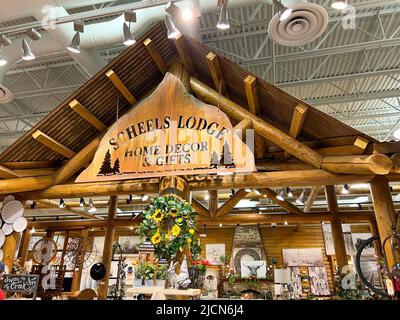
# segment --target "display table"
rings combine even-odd
[[[138,294],[151,295],[151,300],[166,300],[166,296],[184,297],[188,297],[195,298],[201,295],[201,289],[189,289],[185,290],[171,289],[166,289],[159,287],[134,286],[127,289],[127,293],[134,294]]]

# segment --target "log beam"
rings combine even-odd
[[[288,212],[291,213],[298,214],[302,214],[305,213],[288,201],[286,200],[279,200],[277,197],[277,193],[272,190],[268,188],[265,188],[260,191],[263,193],[270,199],[277,204],[282,208]]]
[[[342,269],[348,264],[348,260],[346,251],[344,235],[343,233],[341,220],[338,215],[338,206],[335,188],[333,185],[327,185],[325,188],[326,196],[327,200],[328,208],[332,215],[330,221],[331,226],[331,230],[334,246],[336,259],[339,272],[342,272]]]
[[[116,88],[128,102],[132,105],[136,103],[137,101],[136,99],[122,81],[114,71],[110,69],[105,74],[110,80]]]
[[[250,75],[244,79],[244,83],[247,100],[248,105],[249,109],[250,112],[256,115],[260,115],[260,107],[258,90],[257,83],[257,79]]]
[[[105,131],[108,127],[102,122],[87,109],[75,99],[68,103],[72,110],[76,112],[77,113],[89,123],[94,127],[101,132]]]
[[[216,215],[218,208],[218,190],[209,190],[209,208],[210,216],[213,217]]]
[[[331,157],[327,157],[323,158],[322,163],[322,168],[330,172],[335,173],[365,174],[372,173],[379,175],[386,175],[392,170],[393,166],[393,162],[390,158],[385,155],[381,154],[373,154],[375,155],[363,156],[349,156]]]
[[[21,177],[21,175],[17,173],[12,170],[1,165],[0,166],[0,178],[3,179],[9,179]]]
[[[220,217],[225,215],[229,213],[236,205],[240,200],[244,199],[249,192],[245,191],[244,189],[240,189],[220,207],[217,211],[215,215],[215,217]]]
[[[358,137],[355,142],[354,141],[352,153],[356,155],[360,155],[364,154],[365,151],[370,141],[362,137]]]
[[[196,74],[193,62],[192,61],[191,57],[187,50],[184,37],[181,33],[180,35],[173,39],[174,44],[176,48],[180,58],[181,59],[183,64],[190,73],[191,75],[195,75]]]
[[[308,107],[302,104],[300,104],[295,107],[293,114],[290,128],[289,133],[290,136],[297,139],[300,134],[302,130],[307,113],[308,109]],[[289,157],[289,155],[287,151],[284,152],[284,158]]]
[[[39,130],[36,130],[32,135],[33,138],[47,147],[60,154],[69,159],[73,157],[76,153],[67,147],[58,142],[43,132]]]
[[[226,96],[228,98],[228,94],[225,82],[221,69],[218,56],[212,52],[210,52],[207,56],[207,61],[209,68],[214,84],[215,88],[217,91],[221,91],[221,94]]]
[[[191,87],[194,93],[202,98],[209,103],[216,105],[229,116],[239,121],[246,119],[252,120],[253,126],[256,132],[269,141],[275,144],[306,163],[307,163],[316,168],[320,168],[322,161],[322,156],[310,148],[290,136],[284,132],[273,126],[262,119],[254,115],[249,111],[232,101],[218,94],[219,93],[193,77],[190,80]]]
[[[167,72],[167,68],[166,64],[162,58],[159,52],[156,48],[153,41],[149,38],[147,38],[143,43],[149,54],[159,70],[162,74],[165,74]]]
[[[306,213],[310,212],[311,209],[315,200],[317,197],[320,190],[321,186],[317,185],[319,186],[316,186],[312,187],[306,203],[304,208],[304,212]]]
[[[193,198],[192,197],[192,202],[191,204],[193,208],[199,215],[203,217],[208,218],[210,217],[210,214],[208,210],[197,200]]]

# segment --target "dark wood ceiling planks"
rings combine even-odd
[[[57,141],[76,152],[80,150],[92,140],[99,132],[69,107],[69,102],[76,99],[101,121],[108,126],[116,121],[117,113],[117,96],[119,100],[119,117],[127,112],[131,107],[103,73],[112,68],[138,101],[142,98],[162,80],[162,75],[158,70],[143,44],[144,39],[150,37],[164,60],[168,63],[177,55],[172,41],[167,39],[164,24],[160,22],[152,27],[139,38],[136,44],[128,48],[108,65],[88,81],[72,95],[0,155],[0,162],[11,162],[57,160],[62,160],[63,156],[56,153],[32,138],[32,133],[39,129]],[[264,119],[285,132],[289,131],[293,111],[296,105],[303,102],[284,91],[257,77],[262,115]],[[362,136],[371,141],[375,140],[310,106],[299,140],[313,140],[349,136]],[[220,57],[221,67],[229,93],[230,98],[244,107],[247,107],[245,91],[243,81],[250,72],[225,58]],[[212,50],[200,42],[185,36],[185,40],[189,54],[193,60],[199,79],[211,87],[214,87],[205,56]]]

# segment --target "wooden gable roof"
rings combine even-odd
[[[32,134],[38,130],[43,132],[72,151],[77,152],[82,149],[99,134],[99,131],[89,124],[78,114],[72,110],[69,104],[72,100],[76,99],[97,118],[107,126],[115,122],[117,111],[117,98],[119,102],[119,116],[125,113],[132,107],[104,74],[111,68],[118,76],[137,100],[141,99],[162,80],[163,76],[148,53],[143,43],[146,38],[150,38],[164,61],[168,64],[174,59],[179,57],[172,41],[167,38],[164,24],[160,22],[147,30],[138,40],[136,44],[128,48],[108,65],[89,80],[78,90],[0,155],[0,163],[32,161],[60,161],[66,159],[61,155],[53,151],[33,138]],[[372,142],[377,142],[372,138],[367,136],[294,97],[264,80],[257,78],[261,112],[260,117],[288,134],[293,112],[295,107],[301,103],[310,107],[299,139],[305,141],[343,137],[348,137],[353,140],[361,136]],[[247,107],[246,95],[243,81],[250,73],[245,69],[225,58],[219,57],[221,68],[229,94],[229,98],[242,106]],[[206,55],[212,50],[205,45],[189,37],[184,36],[186,47],[192,59],[198,79],[213,88],[213,81],[208,67]]]

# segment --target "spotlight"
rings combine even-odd
[[[94,232],[94,228],[91,228],[91,232]]]
[[[204,199],[208,201],[210,198],[209,194],[206,194],[204,198]]]
[[[149,198],[150,197],[146,194],[144,194],[143,196],[142,194],[141,200],[143,201],[147,201]]]
[[[276,196],[276,199],[281,200],[279,201],[284,201],[287,195],[287,188],[283,188],[280,193]]]
[[[286,225],[288,225],[288,221],[284,221],[284,225],[288,226]]]
[[[349,194],[349,189],[350,189],[348,184],[344,184],[343,189],[341,191],[342,194]]]
[[[331,3],[331,7],[336,10],[343,10],[347,8],[348,4],[347,5],[347,0],[333,0]]]
[[[5,35],[1,35],[0,38],[0,45],[7,46],[11,45],[12,41]]]
[[[287,194],[289,198],[293,198],[293,194],[291,189],[289,186],[287,189]]]
[[[124,12],[124,17],[126,22],[133,22],[133,23],[137,21],[136,12],[135,12],[131,10],[128,10]]]
[[[300,205],[305,205],[306,199],[306,190],[303,190],[300,196],[296,199],[296,203]]]
[[[129,229],[130,230],[132,231],[134,229],[133,226],[130,226]]]
[[[178,15],[178,14],[180,10],[175,4],[175,1],[169,1],[166,6],[165,9],[165,10],[169,15],[174,16]]]
[[[252,189],[248,188],[246,188],[245,191],[249,193],[252,192]]]
[[[65,203],[64,199],[61,198],[59,202],[59,208],[64,209],[65,207]]]
[[[216,26],[218,29],[225,30],[230,28],[229,20],[228,18],[227,3],[225,3],[222,7],[220,12],[219,19]]]
[[[123,45],[128,46],[132,45],[137,42],[136,41],[130,30],[130,29],[127,23],[125,22],[123,25],[123,30],[124,38]]]
[[[1,55],[0,53],[0,66],[3,66],[7,64],[7,60],[4,59]],[[0,52],[1,54],[1,50]]]
[[[30,206],[31,209],[35,209],[37,204],[34,200]]]
[[[68,51],[75,53],[80,53],[80,33],[78,32],[76,32],[70,44],[67,48]]]
[[[22,59],[28,61],[33,60],[35,59],[35,55],[32,52],[30,47],[24,38],[22,41],[22,48],[23,52]]]
[[[33,228],[30,230],[31,235],[32,234],[36,232],[35,227],[31,227]]]
[[[120,214],[121,212],[122,214],[122,210],[121,209],[117,207],[116,212]]]
[[[129,195],[127,200],[127,204],[130,204],[132,202],[133,196],[131,195]]]
[[[252,190],[255,191],[253,192],[260,196],[261,194],[261,192],[257,189]]]
[[[176,38],[180,35],[180,31],[176,28],[173,22],[171,17],[168,15],[165,16],[165,21],[167,29],[167,35],[169,39]]]
[[[277,225],[277,223],[273,222],[271,223],[271,227],[276,227]]]
[[[41,39],[41,35],[35,28],[31,28],[28,32],[27,30],[27,34],[32,40],[36,41],[40,39]]]
[[[189,21],[193,19],[193,13],[192,8],[187,7],[189,8],[184,8],[182,11],[181,15],[183,20],[185,21]]]
[[[97,211],[96,207],[94,205],[92,198],[90,198],[89,203],[89,207],[88,211],[89,213],[93,213]]]
[[[273,0],[273,4],[275,9],[278,13],[280,18],[280,21],[284,21],[285,20],[289,17],[293,10],[285,6],[278,0]]]
[[[81,197],[80,200],[80,205],[79,203],[80,207],[84,207],[85,203],[85,201],[83,197]]]
[[[222,227],[223,226],[221,222],[219,225],[219,227]]]

